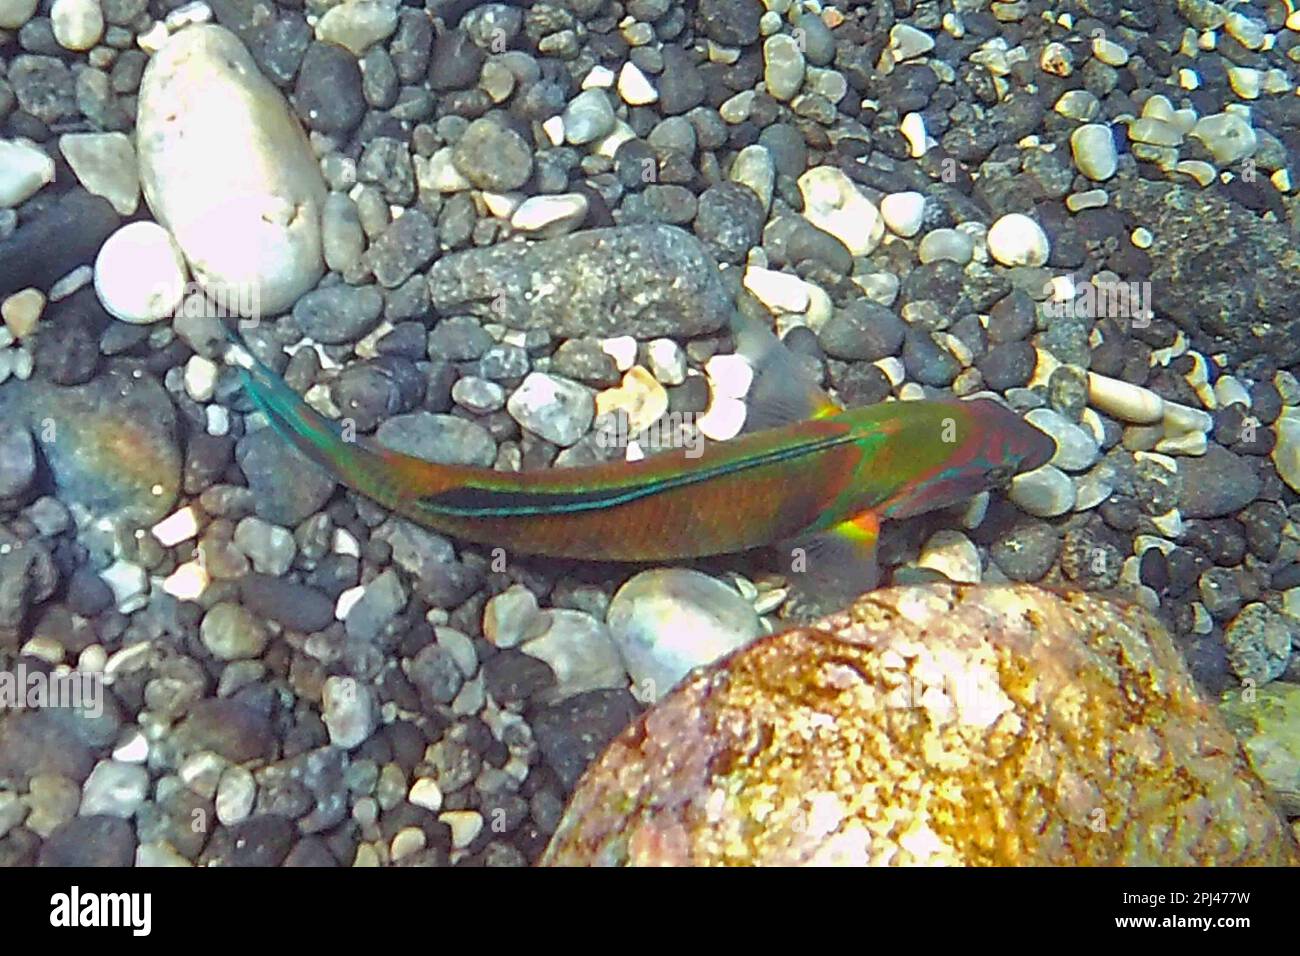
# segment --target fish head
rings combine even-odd
[[[884,517],[901,518],[953,505],[982,492],[1005,484],[1016,475],[1045,465],[1056,452],[1055,443],[1049,436],[1020,417],[1017,413],[990,398],[963,401],[915,403],[913,415],[919,424],[926,423],[924,431],[916,433],[940,438],[917,439],[908,444],[918,467],[913,477],[892,496],[883,509]]]

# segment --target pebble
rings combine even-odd
[[[761,635],[761,622],[748,601],[719,581],[695,570],[675,568],[646,571],[634,576],[615,593],[605,617],[613,641],[634,683],[637,697],[647,702],[659,699],[695,666],[710,663]]]
[[[109,202],[77,186],[67,190],[37,210],[15,231],[0,240],[0,297],[31,286],[54,292],[51,287],[71,273],[81,276],[77,269],[92,261],[104,241],[120,224],[120,218]]]
[[[926,541],[916,562],[918,567],[937,571],[953,582],[978,584],[981,580],[981,562],[979,552],[975,545],[961,532],[945,529],[935,533]]]
[[[765,212],[771,208],[775,184],[776,171],[770,152],[761,144],[751,144],[743,149],[736,155],[728,176],[732,182],[745,186],[757,196]]]
[[[392,0],[346,0],[326,10],[316,25],[315,34],[318,40],[335,43],[347,49],[357,58],[362,57],[370,47],[392,35],[397,27],[400,4]]]
[[[95,261],[94,278],[95,290],[100,302],[109,314],[123,321],[135,324],[150,324],[173,314],[184,296],[187,274],[184,257],[170,233],[156,222],[136,221],[121,227],[104,243]]]
[[[249,434],[236,446],[236,457],[253,497],[257,514],[268,521],[288,527],[294,526],[320,509],[331,495],[336,485],[335,480],[268,427]],[[295,475],[295,481],[287,482],[282,479],[285,474]]]
[[[141,185],[148,205],[160,223],[170,231],[203,288],[227,300],[234,290],[254,296],[260,314],[274,314],[289,308],[298,297],[316,284],[323,271],[320,216],[327,192],[318,163],[280,92],[267,80],[241,41],[224,27],[200,23],[183,30],[150,60],[141,82],[136,137]]]
[[[79,814],[84,817],[102,815],[129,820],[144,804],[149,788],[149,776],[145,766],[109,760],[98,762],[84,783]]]
[[[1049,464],[1029,472],[1018,475],[1012,480],[1008,493],[1009,499],[1029,514],[1042,518],[1055,517],[1071,510],[1075,502],[1075,488],[1069,477],[1059,469]]]
[[[504,193],[521,187],[532,173],[533,167],[532,153],[526,142],[517,132],[489,119],[474,120],[452,147],[452,160],[459,172],[475,186],[498,193]],[[577,99],[590,95],[602,97],[608,109],[608,101],[603,92],[596,90],[581,94]]]
[[[990,227],[987,238],[989,252],[997,262],[1007,266],[1022,266],[1039,267],[1046,264],[1050,250],[1048,239],[1042,228],[1032,219],[1020,213],[1011,213],[1001,217]]]
[[[295,90],[295,101],[298,112],[310,129],[328,134],[345,134],[359,124],[367,109],[362,74],[356,57],[340,46],[332,43],[313,42],[309,45],[299,66]]]
[[[507,411],[521,426],[560,447],[567,447],[577,442],[590,428],[595,412],[594,401],[590,392],[579,384],[538,372],[531,372],[507,400]]]
[[[909,239],[919,233],[924,220],[925,200],[920,192],[906,191],[885,195],[880,202],[880,212],[886,226],[895,234]]]
[[[1113,176],[1118,166],[1118,155],[1115,145],[1114,138],[1109,125],[1090,123],[1079,127],[1071,134],[1070,143],[1075,166],[1082,174],[1095,181],[1105,181]]]
[[[1162,421],[1165,413],[1165,403],[1159,395],[1144,387],[1089,371],[1088,376],[1088,401],[1100,412],[1133,424],[1154,424]]]
[[[471,314],[518,329],[543,328],[556,337],[605,337],[628,334],[643,339],[662,335],[695,336],[719,329],[730,306],[730,298],[715,263],[703,244],[687,231],[667,225],[638,225],[580,230],[574,234],[523,245],[503,244],[441,256],[428,270],[431,305],[442,314]]]
[[[799,90],[803,83],[806,67],[804,54],[798,42],[791,36],[784,34],[776,34],[767,38],[763,45],[764,79],[766,90],[775,99],[782,102],[790,100]]]
[[[625,63],[618,74],[617,87],[620,97],[630,106],[647,106],[658,101],[659,95],[657,91],[642,71],[631,61]]]
[[[795,275],[751,266],[744,273],[744,285],[765,307],[774,312],[800,313],[808,309],[810,302],[808,287],[804,280]]]
[[[354,287],[343,283],[309,291],[293,305],[293,318],[303,333],[315,341],[327,345],[343,344],[357,341],[376,328],[382,316],[384,302],[381,292],[373,286]]]
[[[614,128],[616,118],[608,96],[602,89],[590,89],[582,92],[569,103],[563,114],[566,142],[575,145],[585,145],[608,135]]]
[[[935,41],[929,34],[908,24],[900,23],[895,25],[890,29],[889,48],[896,61],[901,62],[922,56],[934,49]]]
[[[381,423],[375,434],[376,439],[387,448],[428,461],[484,467],[490,466],[496,460],[496,445],[491,436],[481,425],[453,415],[417,411],[412,413],[393,416]]]
[[[1300,491],[1300,411],[1293,407],[1286,407],[1274,424],[1276,440],[1271,457],[1280,478],[1293,490]]]
[[[0,315],[10,336],[10,343],[14,339],[24,339],[34,332],[47,303],[46,297],[39,289],[29,288],[17,292],[5,298],[0,305]]]
[[[0,208],[18,206],[35,194],[45,185],[55,180],[55,167],[53,159],[43,150],[28,140],[0,140]]]
[[[98,0],[55,0],[50,9],[50,21],[54,36],[59,45],[68,50],[78,52],[90,50],[103,36],[105,23]]]
[[[1204,456],[1180,460],[1179,469],[1183,479],[1178,507],[1185,518],[1219,518],[1234,514],[1254,501],[1261,490],[1260,478],[1248,459],[1234,454],[1217,443],[1207,447]]]
[[[1069,421],[1052,409],[1041,408],[1029,411],[1024,417],[1026,421],[1048,434],[1056,444],[1056,451],[1049,463],[1067,472],[1085,471],[1096,461],[1099,453],[1098,445],[1091,432]]]
[[[20,28],[34,15],[40,0],[0,0],[0,29],[12,30],[16,31]]]
[[[35,447],[28,429],[17,422],[7,421],[0,425],[0,499],[15,498],[22,494],[30,487],[36,476],[36,462]]]
[[[929,231],[922,239],[917,248],[918,259],[923,264],[939,261],[950,261],[962,266],[971,262],[974,255],[974,242],[966,232],[956,229],[940,228]]]
[[[132,140],[125,134],[120,132],[99,133],[70,133],[59,137],[59,149],[83,187],[92,194],[105,197],[122,216],[132,216],[138,207],[140,188],[138,168]]]
[[[378,715],[371,689],[350,677],[331,676],[323,683],[321,715],[332,745],[347,750],[354,749],[366,741],[377,727]]]
[[[1237,112],[1223,112],[1202,117],[1197,122],[1190,135],[1201,142],[1217,164],[1221,167],[1230,165],[1255,153],[1258,140],[1255,132],[1246,119]]]
[[[292,533],[286,529],[265,521],[255,516],[248,516],[241,519],[236,526],[233,540],[235,544],[251,561],[256,572],[273,576],[282,576],[288,572],[296,553],[296,545]]]
[[[839,239],[854,257],[871,254],[884,236],[885,224],[876,207],[840,169],[829,166],[819,166],[809,170],[799,177],[798,186],[804,202],[803,216],[816,227]]]
[[[231,826],[243,822],[251,815],[257,794],[257,786],[253,775],[248,769],[238,766],[229,766],[222,772],[215,795],[215,812],[218,820],[225,826]]]
[[[540,636],[549,627],[549,620],[540,612],[536,597],[526,588],[520,585],[514,585],[490,599],[485,606],[483,621],[484,636],[493,645],[500,648],[510,648]]]
[[[200,631],[200,637],[204,645],[218,660],[227,661],[256,658],[263,652],[268,640],[268,634],[262,622],[246,608],[233,602],[218,602],[204,616]]]
[[[1223,629],[1230,669],[1242,680],[1250,680],[1258,684],[1265,684],[1281,676],[1291,656],[1293,629],[1287,618],[1261,603],[1251,603],[1244,606]]]
[[[627,683],[627,673],[605,624],[586,612],[567,609],[555,609],[548,612],[549,626],[541,635],[521,645],[522,651],[545,662],[555,674],[556,683],[537,697],[542,702],[555,702],[587,691],[625,687]]]
[[[510,218],[511,227],[520,231],[545,236],[557,236],[577,229],[588,215],[589,205],[587,197],[581,193],[562,194],[529,197],[521,203]]]

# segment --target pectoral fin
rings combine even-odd
[[[786,570],[792,586],[799,594],[801,604],[810,604],[824,611],[840,610],[860,595],[875,588],[879,580],[876,553],[880,522],[874,512],[864,512],[854,518],[821,532],[791,542],[785,549],[789,565]]]
[[[755,431],[836,414],[843,409],[812,380],[795,355],[763,323],[736,313],[732,322],[732,331],[737,353],[743,356],[754,372],[754,379],[746,399],[748,409],[745,426],[746,431]]]

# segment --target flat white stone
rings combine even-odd
[[[641,106],[653,104],[658,101],[659,95],[654,86],[641,70],[633,63],[629,61],[624,64],[619,73],[617,83],[618,93],[625,103],[631,106]]]

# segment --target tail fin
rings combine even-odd
[[[392,465],[387,459],[392,453],[379,448],[360,436],[349,434],[337,423],[328,419],[310,406],[284,382],[282,378],[252,353],[234,331],[226,329],[233,346],[226,356],[239,368],[244,388],[257,409],[263,413],[275,431],[337,479],[372,498],[391,506],[399,494]]]

